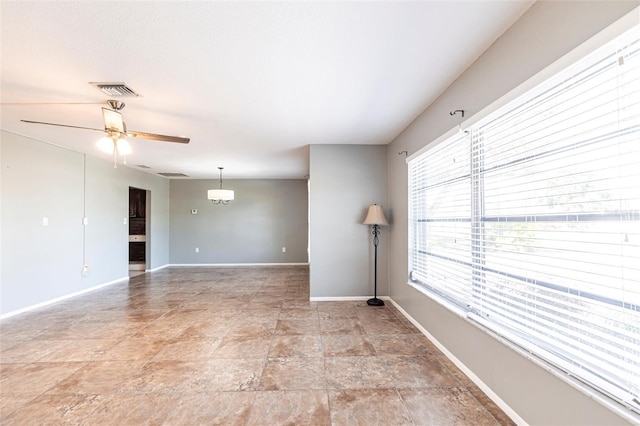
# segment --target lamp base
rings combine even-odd
[[[368,300],[367,303],[370,306],[384,306],[384,302],[380,299],[376,298],[372,298]]]

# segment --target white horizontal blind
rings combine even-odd
[[[411,261],[412,279],[433,290],[453,296],[458,306],[467,306],[470,316],[639,412],[640,409],[640,33],[638,27],[475,124],[468,138],[452,138],[410,162],[411,230],[414,240]],[[448,152],[464,151],[460,144],[469,147],[467,190],[435,192],[441,171],[436,165],[447,163]],[[457,251],[443,255],[432,247],[442,247],[442,241],[464,241],[453,245]],[[468,202],[468,208],[449,210],[440,208],[456,202]],[[443,226],[455,218],[456,223],[468,223],[467,229]],[[449,291],[451,278],[442,278],[456,273],[456,293]],[[468,239],[458,234],[468,232]]]
[[[430,151],[430,155],[424,155],[412,162],[410,168],[411,196],[410,222],[413,226],[411,249],[412,279],[426,284],[439,283],[430,289],[436,291],[453,302],[465,305],[469,302],[471,295],[469,286],[471,257],[470,208],[470,147],[468,135],[462,132],[449,140],[440,144]]]

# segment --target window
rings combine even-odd
[[[640,413],[640,27],[635,28],[562,72],[479,121],[470,128],[444,140],[409,161],[410,282],[462,312],[470,318],[632,409]]]

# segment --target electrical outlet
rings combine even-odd
[[[81,275],[84,277],[86,277],[90,276],[90,269],[88,265],[86,263],[82,268]]]
[[[196,247],[195,250],[196,253],[199,253],[199,247]]]

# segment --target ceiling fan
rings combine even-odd
[[[20,120],[23,122],[28,123],[80,129],[96,131],[106,133],[105,137],[98,141],[98,147],[102,150],[109,153],[114,153],[114,167],[115,167],[115,154],[127,155],[131,152],[131,148],[125,138],[126,137],[138,138],[166,142],[181,143],[186,144],[190,142],[190,138],[175,136],[171,136],[131,130],[127,130],[126,125],[123,121],[121,111],[125,106],[123,102],[115,100],[108,100],[107,103],[111,108],[102,108],[104,123],[104,129],[101,129],[63,124],[26,120]]]

